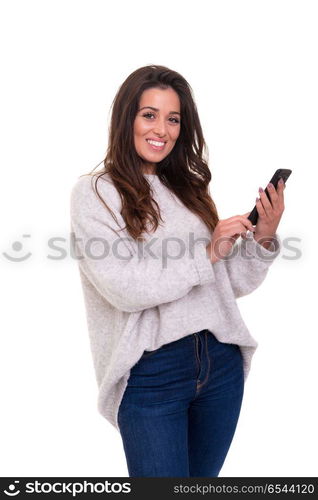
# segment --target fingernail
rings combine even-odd
[[[279,183],[282,184],[284,183],[283,179],[281,178],[280,177]]]
[[[259,187],[259,192],[263,192],[264,191],[262,187]]]
[[[258,199],[260,198],[256,197],[256,203],[260,200]]]

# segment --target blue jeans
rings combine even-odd
[[[118,411],[118,422],[130,477],[217,477],[224,462],[234,435],[240,412],[244,389],[244,380],[242,356],[238,345],[222,343],[208,330],[204,329],[163,346],[153,351],[145,351],[137,363],[132,367],[127,386]]]

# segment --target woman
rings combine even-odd
[[[262,191],[256,205],[260,216],[254,228],[244,213],[220,221],[208,187],[212,175],[202,154],[205,144],[198,114],[190,86],[180,74],[165,67],[152,65],[136,69],[123,83],[114,99],[107,152],[102,171],[81,176],[73,187],[71,198],[71,229],[78,261],[97,382],[99,387],[98,410],[121,434],[130,477],[151,477],[217,477],[224,462],[237,425],[246,379],[257,343],[250,334],[239,312],[236,299],[250,293],[262,283],[270,266],[279,253],[281,246],[276,230],[284,209],[283,184],[270,190],[270,199]],[[241,234],[240,244],[233,246]]]

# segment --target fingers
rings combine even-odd
[[[245,214],[242,216],[238,216],[240,220],[244,226],[244,229],[246,229],[246,228],[251,231],[255,231],[255,229],[250,220],[245,217],[247,215]],[[250,212],[246,213],[249,214]]]
[[[273,185],[274,184],[269,183],[267,186],[267,189],[269,193],[270,199],[272,202],[276,202],[278,198],[278,195],[276,190]]]
[[[264,208],[262,204],[262,201],[258,198],[256,198],[256,206],[258,214],[261,217],[265,217],[266,215]]]
[[[283,192],[286,186],[284,181],[283,178],[279,178],[281,179],[279,180],[277,188],[278,190]]]
[[[262,203],[263,209],[267,216],[271,216],[272,212],[280,209],[283,204],[283,192],[285,188],[285,183],[279,181],[276,189],[270,182],[267,186],[267,190],[269,194],[268,196],[265,191],[260,192],[260,199]]]
[[[256,198],[256,208],[259,216],[263,218],[268,217],[272,218],[277,210],[281,210],[284,206],[284,197],[283,193],[286,186],[284,182],[279,182],[276,189],[270,182],[267,186],[268,195],[264,190],[259,191],[259,198]],[[230,219],[239,218],[240,222],[245,226],[243,227],[255,232],[255,229],[251,222],[247,218],[251,212],[247,212],[241,216],[237,216]]]
[[[278,182],[277,190],[278,196],[279,199],[282,204],[284,203],[284,192],[286,185],[282,178],[282,182]]]
[[[267,216],[269,216],[271,215],[272,207],[273,209],[272,204],[268,196],[264,190],[260,187],[259,190],[259,195],[263,208],[264,211]],[[270,198],[276,195],[273,195],[272,190],[268,184],[267,189],[270,194],[269,193]],[[276,194],[275,188],[272,189],[275,191]]]

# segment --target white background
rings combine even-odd
[[[317,348],[317,186],[318,78],[317,63],[318,29],[317,2],[305,0],[174,1],[30,1],[1,1],[0,24],[1,65],[1,290],[1,344],[0,348],[1,406],[1,476],[128,476],[120,433],[97,412],[97,392],[77,263],[70,255],[69,194],[79,176],[92,170],[105,157],[110,107],[119,86],[132,71],[146,64],[162,64],[179,72],[191,83],[209,151],[209,164],[212,174],[211,192],[222,219],[252,210],[260,185],[264,188],[277,167],[293,169],[285,190],[285,211],[278,230],[281,239],[294,238],[273,264],[264,283],[252,294],[237,300],[248,328],[259,344],[245,388],[245,395],[237,430],[220,476],[317,476]],[[48,239],[59,237],[64,256],[48,247]]]

